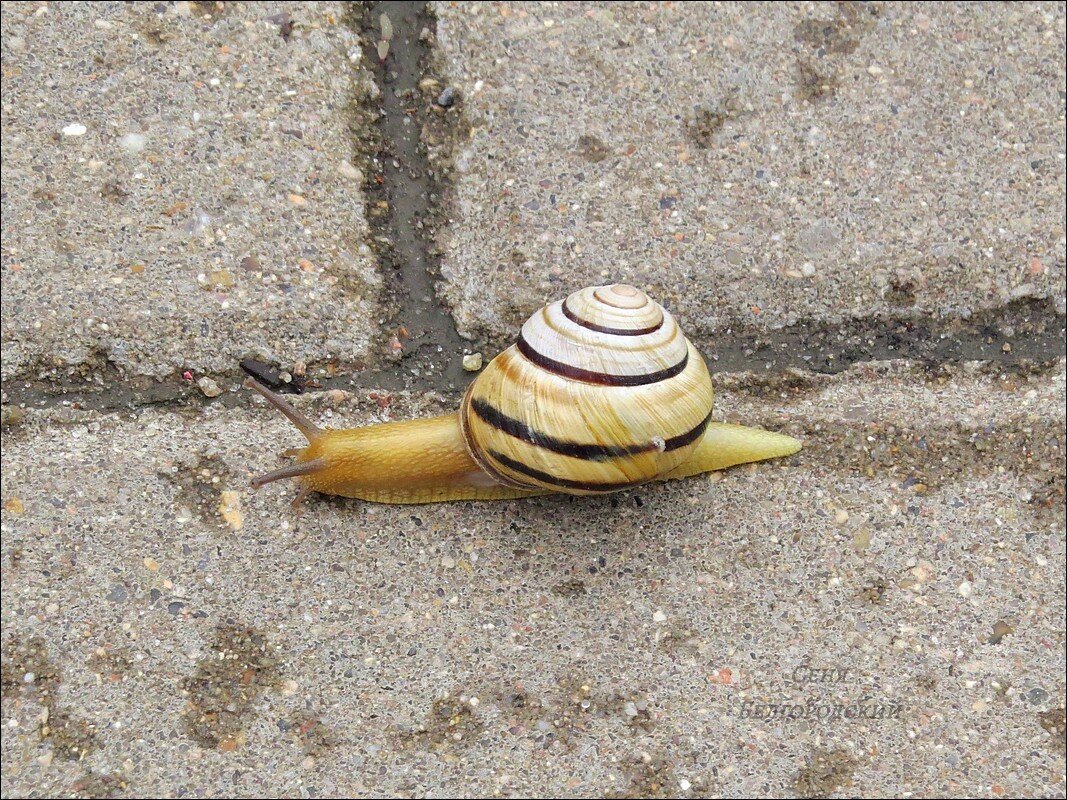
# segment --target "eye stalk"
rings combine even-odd
[[[242,385],[257,392],[271,405],[279,411],[297,427],[312,445],[323,434],[322,430],[278,394],[251,378],[247,378]],[[317,458],[298,462],[255,477],[251,482],[252,487],[257,490],[269,483],[289,478],[296,478],[308,476],[325,469],[327,465],[323,459]]]

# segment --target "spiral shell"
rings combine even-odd
[[[713,398],[710,375],[702,357],[683,335],[671,315],[635,287],[619,284],[584,289],[539,310],[523,326],[517,342],[494,359],[471,385],[463,401],[460,418],[469,452],[483,470],[504,485],[577,494],[612,492],[647,482],[683,463],[692,453],[710,420]]]

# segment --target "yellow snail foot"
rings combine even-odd
[[[738,425],[713,422],[709,424],[692,458],[665,475],[663,479],[681,478],[724,469],[740,464],[792,455],[801,449],[801,443],[792,437],[764,430]]]

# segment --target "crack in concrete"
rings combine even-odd
[[[431,77],[431,47],[437,22],[425,2],[354,2],[349,22],[362,38],[364,67],[373,75],[381,95],[359,106],[357,151],[363,153],[364,189],[371,244],[381,268],[392,312],[382,322],[384,360],[373,365],[336,359],[307,366],[307,388],[325,390],[435,391],[456,399],[473,376],[462,369],[462,354],[475,348],[458,334],[450,310],[438,299],[434,285],[441,272],[434,230],[446,220],[439,206],[450,176],[432,165],[424,139],[428,131],[457,130],[463,125],[461,104],[437,107],[423,83]],[[1065,317],[1050,299],[1027,298],[961,318],[919,314],[854,318],[838,324],[811,319],[774,331],[689,332],[693,341],[708,358],[713,374],[748,373],[764,376],[785,375],[796,369],[816,374],[836,374],[865,361],[910,360],[932,365],[982,360],[1010,372],[1029,372],[1054,363],[1065,354]],[[108,413],[153,406],[176,409],[197,408],[214,402],[230,407],[248,403],[246,393],[226,391],[219,398],[207,399],[193,381],[177,374],[169,381],[126,375],[104,358],[100,363],[29,369],[2,385],[4,429],[17,423],[22,408],[66,407]],[[239,386],[243,376],[236,363],[229,373],[211,375],[225,390]],[[435,93],[442,85],[428,80]]]
[[[713,374],[754,373],[760,376],[783,375],[795,369],[817,374],[837,374],[855,364],[872,361],[909,360],[933,366],[970,361],[984,361],[1010,373],[1029,373],[1057,362],[1067,351],[1067,321],[1050,300],[1026,299],[973,314],[969,319],[926,316],[854,319],[841,324],[805,323],[771,332],[728,331],[709,339],[693,338],[707,358]],[[217,403],[230,407],[249,403],[247,393],[227,391],[213,401],[203,396],[194,383],[177,375],[170,381],[158,381],[140,376],[126,377],[111,363],[92,376],[59,375],[10,380],[2,386],[5,428],[20,407],[47,408],[65,406],[101,412],[127,411],[148,406],[182,408]],[[457,399],[464,386],[437,372],[413,378],[393,365],[369,369],[359,364],[308,364],[308,388],[319,390],[374,391],[434,391]],[[239,386],[243,375],[236,364],[230,374],[212,376],[225,390]],[[758,380],[752,390],[761,391]]]
[[[933,364],[966,361],[987,361],[1014,364],[1051,362],[1065,355],[1065,315],[1057,311],[1053,300],[1029,298],[972,313],[967,319],[920,315],[893,318],[875,316],[850,319],[838,325],[804,321],[790,327],[764,333],[756,331],[727,332],[703,343],[698,336],[693,339],[709,359],[713,372],[806,370],[833,375],[863,361],[910,360]]]
[[[378,150],[366,158],[364,191],[371,234],[370,245],[377,256],[395,313],[383,324],[384,350],[395,371],[404,373],[414,384],[460,389],[472,378],[462,368],[462,355],[470,350],[470,344],[458,335],[451,312],[437,299],[435,284],[440,272],[433,238],[440,215],[438,211],[442,183],[448,178],[432,170],[422,135],[431,115],[456,115],[459,110],[435,109],[420,87],[429,67],[435,19],[425,2],[362,2],[359,26],[363,45],[364,65],[374,76],[380,90],[375,109]]]

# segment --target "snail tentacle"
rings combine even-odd
[[[247,378],[243,385],[256,391],[271,405],[279,411],[302,432],[310,443],[322,434],[322,429],[310,420],[279,395],[252,378]]]
[[[266,484],[288,478],[308,476],[326,469],[329,463],[323,458],[318,458],[292,464],[255,477],[251,482],[252,487],[257,490]]]

